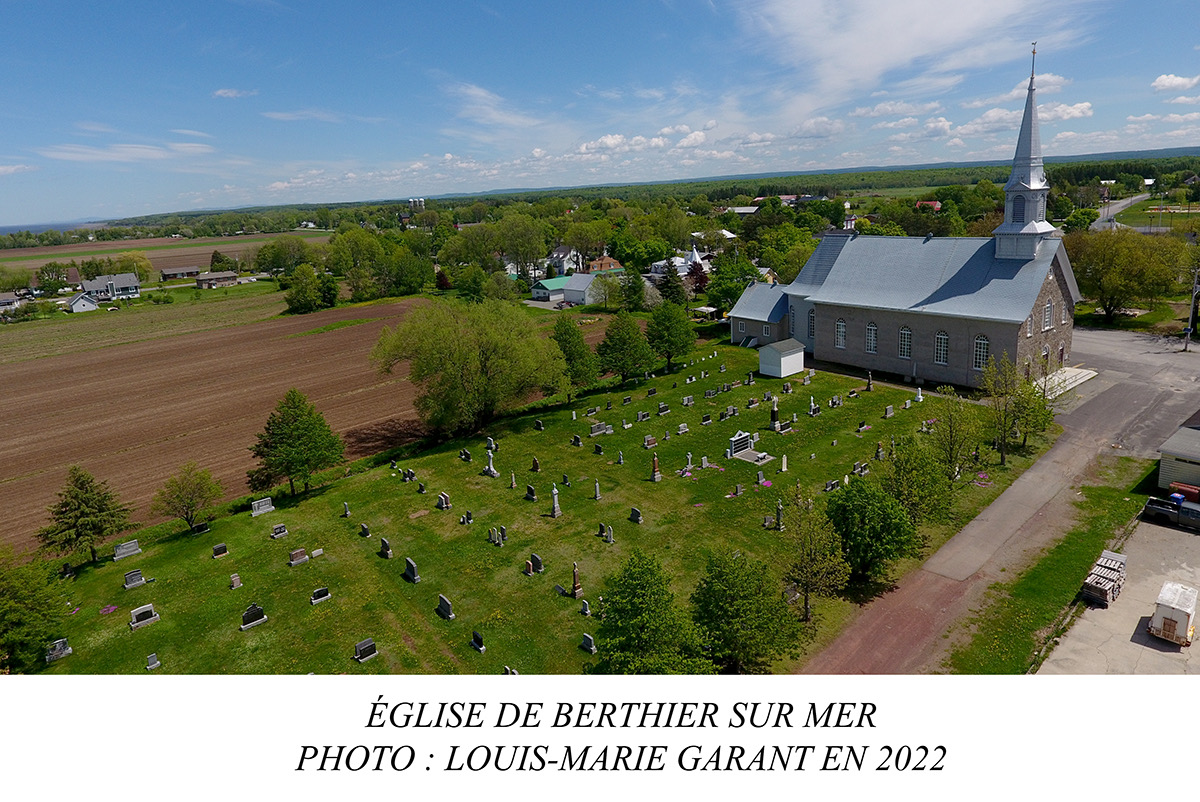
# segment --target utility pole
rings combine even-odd
[[[1200,263],[1194,270],[1193,290],[1191,297],[1191,303],[1189,309],[1189,324],[1185,334],[1184,352],[1188,352],[1191,336],[1196,326],[1196,315],[1197,295],[1200,294]]]

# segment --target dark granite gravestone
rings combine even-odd
[[[238,630],[243,631],[264,623],[268,620],[266,615],[262,608],[253,602],[242,615],[242,623]]]
[[[533,573],[544,573],[544,565],[542,559],[538,554],[532,552],[530,561],[532,564]]]
[[[212,558],[215,559],[221,558],[228,555],[228,549],[226,543],[219,543],[212,547]]]
[[[285,524],[277,524],[272,527],[272,534],[270,535],[271,539],[278,539],[288,535],[288,530]]]
[[[451,602],[443,595],[439,593],[437,611],[438,615],[447,620],[454,620],[456,616],[453,611]]]
[[[143,585],[147,582],[142,575],[141,569],[137,569],[127,572],[124,576],[124,582],[123,589],[128,590]]]
[[[393,557],[393,553],[387,538],[381,538],[381,544],[379,554],[380,557],[384,559],[390,559]]]
[[[364,662],[377,656],[378,652],[375,643],[372,638],[368,638],[355,644],[354,659],[360,663]]]
[[[147,604],[131,610],[131,620],[129,624],[131,631],[154,623],[160,620],[160,616],[156,613],[152,604]]]
[[[631,514],[629,519],[632,523],[639,524],[643,523],[643,517],[641,512],[638,508],[634,507],[631,510]]]
[[[527,491],[525,495],[525,500],[530,501],[537,502],[537,496],[535,490],[532,485],[527,485]]]
[[[313,591],[310,597],[310,605],[315,605],[324,601],[331,599],[331,595],[329,590],[326,586]]]
[[[473,631],[471,643],[472,648],[473,648],[481,654],[485,653],[486,651],[482,635],[477,631]]]

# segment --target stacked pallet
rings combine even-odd
[[[1081,595],[1085,601],[1105,608],[1119,596],[1126,576],[1126,556],[1105,549],[1091,569],[1082,586]]]

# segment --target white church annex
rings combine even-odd
[[[1049,190],[1042,159],[1032,72],[1012,170],[1004,189],[1006,196],[1004,221],[989,238],[880,237],[859,235],[853,231],[828,233],[794,281],[787,286],[752,284],[730,312],[731,341],[753,347],[789,338],[802,342],[813,359],[938,383],[977,387],[987,359],[1005,354],[1030,375],[1039,375],[1038,365],[1044,361],[1050,373],[1068,364],[1072,341],[1074,305],[1081,297],[1058,231],[1045,217]]]

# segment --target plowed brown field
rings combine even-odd
[[[49,522],[46,510],[65,480],[68,465],[79,464],[110,485],[135,511],[134,520],[149,523],[149,503],[165,478],[190,459],[209,469],[222,483],[229,499],[246,493],[245,472],[255,465],[248,449],[278,401],[291,386],[303,392],[347,443],[347,457],[353,459],[383,450],[415,435],[414,389],[407,381],[407,368],[380,377],[366,357],[385,325],[394,325],[415,300],[379,306],[335,309],[299,317],[275,318],[261,322],[7,364],[0,382],[0,437],[6,456],[0,464],[0,508],[4,515],[0,541],[22,551],[35,546],[34,532]],[[289,337],[340,320],[367,318],[369,322],[306,336]]]

